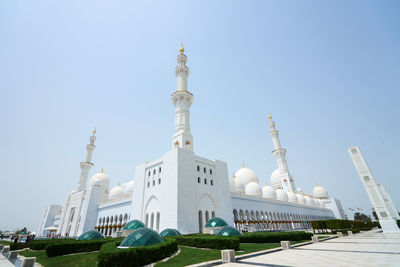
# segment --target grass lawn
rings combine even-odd
[[[99,252],[93,252],[85,253],[74,255],[70,255],[51,257],[47,257],[45,250],[37,251],[29,250],[25,250],[18,253],[23,256],[28,257],[36,257],[36,261],[46,267],[53,267],[82,266],[93,267],[97,266],[97,257]]]
[[[221,254],[220,250],[204,249],[194,248],[182,246],[179,246],[180,250],[181,250],[180,254],[176,256],[165,262],[161,262],[155,265],[158,266],[184,266],[198,263],[208,261],[214,260],[221,259]],[[273,248],[280,247],[280,243],[241,243],[239,251],[235,252],[235,255],[241,255]],[[295,244],[305,242],[311,240],[306,240],[302,241],[292,241],[291,244]]]

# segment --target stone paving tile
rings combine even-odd
[[[258,256],[233,263],[223,264],[222,266],[233,266],[237,267],[246,266],[267,266],[276,267],[299,266],[337,266],[341,267],[358,266],[400,266],[400,234],[385,234],[370,231],[365,233],[356,234],[352,237],[347,237],[339,238],[287,250],[264,255]]]

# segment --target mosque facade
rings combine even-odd
[[[190,108],[195,97],[188,90],[187,79],[190,73],[183,47],[180,48],[177,58],[178,66],[174,69],[177,80],[177,89],[171,96],[172,103],[175,108],[175,128],[171,143],[171,149],[155,160],[138,165],[135,170],[134,179],[128,182],[110,189],[110,178],[103,170],[88,179],[90,171],[94,165],[92,161],[92,155],[95,149],[96,131],[90,136],[85,159],[80,165],[81,173],[77,186],[68,196],[64,205],[49,205],[44,211],[38,232],[39,235],[46,235],[50,229],[57,229],[56,233],[71,236],[77,236],[87,231],[96,229],[108,237],[119,231],[129,220],[138,219],[148,227],[160,232],[167,228],[177,229],[182,233],[194,233],[203,232],[203,228],[208,219],[218,216],[242,231],[285,230],[309,228],[312,220],[337,218],[345,219],[344,211],[338,199],[330,198],[327,191],[322,186],[316,185],[312,195],[305,194],[301,189],[296,187],[285,157],[287,151],[280,145],[279,132],[269,114],[269,127],[274,149],[272,153],[277,161],[277,168],[271,175],[271,185],[261,186],[257,175],[250,169],[243,166],[229,179],[227,163],[223,161],[201,157],[194,153],[194,142],[190,127]]]

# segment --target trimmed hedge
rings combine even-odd
[[[147,246],[131,248],[127,249],[116,249],[120,242],[108,242],[102,246],[100,252],[98,256],[98,267],[123,267],[142,266],[150,264],[158,261],[170,256],[175,253],[178,249],[177,243],[175,239],[170,238],[161,243],[156,244]]]
[[[27,248],[29,247],[29,243],[11,243],[10,246],[10,250],[18,250],[22,249]]]
[[[46,239],[42,240],[31,240],[29,243],[29,248],[32,250],[45,250],[47,246],[47,245],[52,244],[64,242],[72,241],[75,239]]]
[[[46,254],[49,258],[50,257],[65,255],[75,253],[87,252],[96,251],[100,249],[102,245],[106,243],[107,242],[111,242],[104,239],[100,239],[102,240],[79,241],[75,240],[71,241],[59,242],[51,243],[46,246]]]
[[[198,236],[178,236],[170,237],[175,239],[178,245],[193,247],[203,248],[218,249],[220,250],[225,249],[231,249],[238,250],[239,248],[240,242],[238,237],[226,237],[210,235],[211,236]]]
[[[364,222],[360,221],[340,220],[335,219],[333,220],[323,220],[313,221],[311,222],[313,229],[329,229],[335,232],[343,230],[344,231],[355,229],[358,229],[363,231],[372,229],[374,227],[379,227],[379,223],[377,222]]]
[[[242,234],[244,235],[239,237],[240,241],[240,243],[277,243],[281,241],[290,241],[311,240],[312,234],[313,233],[308,233],[301,231],[294,231],[292,232],[252,232],[244,233]]]

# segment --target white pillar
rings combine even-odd
[[[382,194],[383,192],[387,194],[386,192],[379,188],[358,146],[351,146],[348,150],[354,166],[358,173],[370,200],[379,219],[379,222],[384,232],[398,232],[400,231],[397,225],[396,219],[398,218],[398,214],[392,214],[391,209],[397,210],[389,198],[385,198],[385,194]],[[388,206],[389,199],[391,203],[389,207]]]
[[[175,131],[172,140],[172,144],[173,148],[178,147],[189,150],[193,151],[193,137],[190,131],[190,108],[193,101],[193,95],[187,89],[187,78],[190,73],[189,69],[186,65],[187,59],[186,55],[184,54],[184,50],[183,45],[180,50],[179,49],[180,53],[177,57],[178,66],[175,69],[175,74],[177,78],[177,88],[175,92],[171,95],[171,100],[175,108]]]

